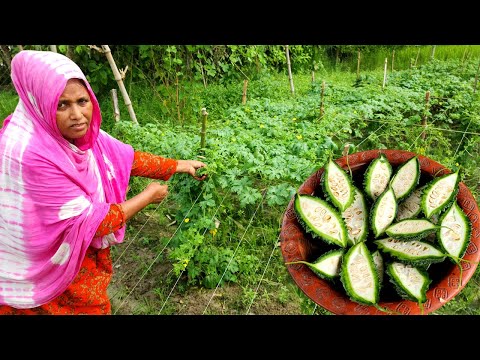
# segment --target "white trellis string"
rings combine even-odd
[[[249,314],[251,306],[252,306],[253,302],[255,299],[259,289],[260,285],[262,282],[265,275],[267,269],[269,265],[276,248],[278,247],[278,242],[280,238],[280,234],[277,238],[270,255],[264,270],[261,277],[259,281],[253,297],[248,307],[246,314],[247,315]]]
[[[357,146],[357,147],[361,145],[364,142],[371,136],[381,129],[385,124],[382,124],[381,126],[377,128],[374,132],[371,133],[360,142]]]
[[[231,262],[235,256],[242,242],[244,237],[254,218],[260,206],[263,202],[267,191],[265,190],[264,192],[261,200],[250,220],[246,228],[242,237],[238,243],[233,255],[232,256],[229,261],[219,281],[218,282],[216,287],[205,308],[203,312],[204,315],[206,311],[222,280]]]
[[[118,311],[118,309],[122,307],[128,297],[129,297],[140,282],[148,272],[156,261],[166,248],[171,240],[175,235],[180,228],[186,218],[190,212],[197,202],[200,197],[203,193],[205,189],[205,186],[203,186],[202,190],[199,194],[190,208],[187,212],[185,216],[182,220],[182,221],[177,228],[174,233],[164,247],[157,255],[149,266],[140,277],[131,290],[127,295],[120,305],[117,308],[117,309],[114,314]],[[210,178],[209,180],[206,181],[210,181]]]
[[[158,315],[160,315],[164,308],[173,291],[181,278],[181,277],[185,271],[185,269],[183,269],[180,273],[172,288],[166,298],[163,304],[158,313]],[[224,199],[225,201],[226,196],[224,196],[221,202],[218,206],[216,210],[212,216],[211,220],[213,220],[214,219],[216,214],[223,203]],[[202,236],[205,235],[205,234],[208,229],[205,229],[202,235]]]
[[[457,147],[453,156],[454,157],[455,157],[464,139],[466,134],[466,129],[467,131],[471,123],[471,120],[470,120],[464,133],[463,134],[461,139]]]
[[[315,303],[314,309],[312,313],[312,315],[315,315],[315,313],[317,309],[317,304]]]

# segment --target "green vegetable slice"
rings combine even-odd
[[[375,238],[377,238],[384,233],[387,227],[394,221],[398,207],[397,203],[393,189],[389,186],[377,199],[374,203],[371,212],[370,219],[371,227],[373,231]]]
[[[392,167],[388,160],[384,154],[380,154],[380,156],[372,161],[369,165],[364,174],[364,178],[363,185],[365,192],[371,200],[376,200],[380,194],[384,192],[388,185],[390,181],[393,172]]]
[[[379,285],[381,286],[383,282],[384,272],[385,271],[384,266],[384,262],[383,257],[380,251],[376,249],[372,254],[373,261],[375,265],[378,274],[379,280]]]
[[[306,265],[318,276],[324,279],[329,280],[333,280],[340,276],[340,272],[342,259],[345,249],[335,249],[327,252],[317,258],[314,262],[300,261],[289,262],[285,263],[286,265],[295,264],[302,264]]]
[[[430,278],[427,272],[423,269],[412,266],[412,265],[394,261],[394,262],[387,264],[386,268],[386,272],[389,276],[391,283],[393,283],[397,292],[402,298],[417,302],[419,304],[425,303],[427,299],[426,293],[432,280]]]
[[[368,233],[368,209],[365,197],[361,191],[361,190],[354,186],[355,194],[353,203],[343,212],[341,214],[346,226],[347,230],[347,240],[349,245],[353,245],[361,241],[365,241]]]
[[[421,187],[416,189],[408,196],[402,201],[398,203],[398,209],[395,221],[399,221],[407,219],[413,218],[419,215],[421,211],[421,199],[424,188],[425,187]]]
[[[425,267],[430,264],[443,261],[447,255],[433,245],[427,242],[419,240],[408,240],[408,241],[389,238],[384,239],[376,240],[374,242],[382,252],[389,254],[396,259],[414,266],[420,266]]]
[[[379,298],[379,280],[377,271],[371,254],[364,242],[360,242],[348,249],[342,261],[340,278],[346,292],[351,299],[356,302],[369,305],[377,305]]]
[[[441,247],[447,254],[451,255],[455,258],[460,258],[464,255],[470,240],[471,232],[471,224],[468,218],[460,207],[455,201],[445,212],[439,219],[438,241]]]
[[[305,194],[301,195],[297,193],[295,196],[294,205],[295,211],[299,222],[307,232],[309,232],[315,238],[319,238],[323,240],[327,243],[343,247],[347,247],[347,230],[344,222],[339,212],[327,202],[317,197]]]
[[[351,205],[354,200],[354,188],[352,179],[336,162],[330,159],[325,167],[322,183],[325,194],[330,201],[342,212],[346,210]]]
[[[413,240],[419,240],[427,236],[432,233],[435,233],[439,227],[426,219],[405,219],[389,226],[386,230],[385,233],[389,236],[396,239]]]
[[[458,192],[459,188],[458,184],[460,179],[458,171],[456,172],[441,176],[429,182],[422,196],[422,200],[421,204],[423,212],[427,218],[431,218],[434,214],[438,214],[453,202]]]
[[[392,187],[396,197],[397,201],[399,201],[405,198],[414,191],[417,186],[419,182],[420,176],[420,163],[418,158],[419,157],[415,156],[410,159],[404,163],[397,169],[390,182],[390,186]]]

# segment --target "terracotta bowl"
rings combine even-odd
[[[423,305],[423,309],[415,302],[402,299],[392,287],[388,287],[389,280],[386,274],[384,278],[384,284],[381,290],[379,305],[396,314],[415,315],[428,314],[438,309],[453,298],[463,289],[474,273],[480,258],[480,212],[475,199],[470,191],[464,183],[460,181],[457,202],[468,217],[472,226],[471,239],[463,258],[468,261],[461,261],[462,271],[462,281],[460,281],[460,268],[447,258],[443,262],[431,265],[428,270],[432,281],[427,292],[427,300]],[[340,282],[332,282],[319,278],[308,266],[301,264],[287,265],[288,270],[294,281],[305,294],[318,305],[335,314],[344,315],[381,315],[390,314],[371,306],[360,304],[351,300],[345,292]],[[283,216],[280,236],[282,254],[285,262],[292,262],[300,260],[313,262],[323,251],[321,241],[314,241],[309,234],[305,232],[297,220],[293,204],[293,196]],[[369,163],[383,152],[394,169],[398,166],[417,154],[411,152],[399,150],[369,150],[348,155],[348,165],[346,156],[335,160],[342,168],[347,169],[349,164],[354,181],[359,184]],[[428,157],[418,155],[420,161],[421,173],[420,184],[425,183],[434,177],[450,173],[451,171]],[[320,180],[324,169],[321,168],[310,176],[298,189],[299,194],[321,195],[322,191]],[[367,243],[371,237],[370,232]]]

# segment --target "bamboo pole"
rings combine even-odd
[[[312,83],[316,82],[315,81],[315,71],[313,70],[312,69],[311,78]]]
[[[425,128],[427,124],[427,115],[429,107],[430,95],[430,91],[427,91],[425,97],[425,110],[423,116],[422,115],[421,126]],[[423,130],[421,136],[422,140],[425,140],[426,136],[425,130]]]
[[[50,45],[50,51],[57,53],[57,49],[56,45]]]
[[[431,60],[433,60],[435,56],[435,53],[436,45],[433,45],[431,55]]]
[[[203,118],[202,121],[201,138],[201,142],[200,146],[202,150],[205,148],[206,138],[206,132],[207,118],[208,114],[206,110],[206,108],[202,108],[201,110]]]
[[[248,80],[246,79],[244,79],[242,95],[242,105],[244,105],[246,104],[247,96],[247,92]]]
[[[127,107],[130,116],[133,122],[138,123],[136,116],[131,103],[130,99],[123,82],[122,77],[116,65],[108,45],[101,45],[104,52],[110,65],[114,75],[114,77],[118,84],[124,100],[125,104]]]
[[[292,95],[295,95],[295,93],[293,79],[291,68],[290,56],[289,51],[289,45],[286,45],[285,48],[287,63],[288,73],[290,85],[290,88]]]
[[[177,114],[178,122],[181,123],[182,123],[180,108],[179,97],[179,87],[178,74],[176,77],[176,84],[175,82],[176,88],[176,104]]]
[[[393,49],[392,52],[392,57],[391,70],[393,73],[394,69],[394,65],[395,53],[395,49]]]
[[[114,118],[116,122],[120,121],[120,113],[118,101],[117,90],[115,89],[111,89],[111,93],[112,101],[114,112]]]
[[[360,66],[361,58],[361,54],[360,50],[358,50],[357,55],[357,81],[361,80],[360,79]]]
[[[325,85],[325,81],[322,81],[321,95],[320,112],[320,121],[323,118],[324,114],[324,101]]]
[[[420,52],[420,48],[419,46],[417,53],[417,54],[414,65],[416,68],[417,64],[419,58]]]
[[[387,60],[388,62],[387,58],[385,58],[384,67],[384,75],[382,89],[384,89],[386,84],[387,67]]]

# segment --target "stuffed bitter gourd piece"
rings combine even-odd
[[[417,303],[422,304],[426,302],[426,293],[432,280],[430,278],[428,274],[424,269],[418,268],[406,263],[394,261],[394,262],[387,264],[385,272],[389,275],[390,282],[393,283],[397,292],[402,298],[417,302]]]
[[[294,205],[295,212],[299,221],[303,228],[315,238],[319,238],[327,243],[339,246],[343,248],[347,246],[347,230],[343,219],[338,211],[326,201],[310,195],[297,193],[295,196]]]
[[[452,203],[455,199],[459,189],[459,183],[460,177],[458,171],[453,173],[447,174],[434,179],[427,184],[422,196],[421,206],[423,212],[427,218],[431,218],[434,214],[438,214]]]
[[[384,233],[387,227],[394,221],[397,212],[398,206],[393,189],[389,186],[377,199],[374,203],[370,215],[370,219],[371,227],[373,231],[375,238],[377,238]]]
[[[424,187],[419,187],[413,191],[410,195],[403,200],[398,203],[398,209],[395,221],[400,221],[402,220],[414,218],[418,216],[422,212],[421,205],[421,198],[423,193]]]
[[[390,181],[390,185],[394,191],[397,202],[407,197],[414,191],[417,186],[419,182],[420,176],[420,163],[418,158],[419,157],[415,156],[410,159],[398,167],[398,168]]]
[[[338,277],[339,278],[342,259],[345,249],[335,249],[328,251],[319,257],[313,262],[302,261],[304,260],[289,262],[285,263],[286,265],[295,264],[303,264],[308,266],[315,274],[321,278],[328,280],[333,280]]]
[[[375,250],[372,254],[373,261],[377,270],[378,275],[379,279],[379,283],[380,287],[382,286],[385,268],[384,270],[384,262],[383,257],[380,251],[379,250]]]
[[[328,200],[332,203],[342,212],[346,210],[351,205],[354,200],[355,191],[351,177],[334,161],[330,159],[325,166],[325,169],[322,180],[322,184],[324,192]]]
[[[447,255],[433,245],[431,243],[419,240],[401,240],[390,238],[384,238],[386,239],[375,240],[374,242],[382,252],[390,255],[400,261],[416,266],[426,267],[430,264],[443,261]]]
[[[341,214],[347,228],[347,240],[349,245],[353,245],[361,241],[365,241],[368,233],[368,209],[365,197],[361,191],[361,190],[354,186],[355,194],[353,203],[343,212]]]
[[[379,291],[380,285],[376,266],[375,265],[371,253],[364,242],[360,242],[348,249],[343,258],[340,273],[340,278],[347,295],[354,301],[362,304],[373,305],[377,305],[379,300]]]
[[[384,192],[390,182],[393,171],[392,167],[388,160],[384,154],[381,153],[379,157],[371,161],[366,170],[364,176],[363,185],[365,192],[370,199],[376,200],[380,194]]]
[[[409,240],[419,240],[426,237],[430,234],[435,233],[439,227],[426,219],[405,219],[389,226],[385,231],[386,234],[392,238],[398,239]]]
[[[439,228],[437,238],[441,248],[448,254],[452,256],[452,262],[456,258],[461,258],[464,254],[470,241],[471,231],[471,224],[468,218],[457,203],[455,200],[452,204],[439,219]]]

